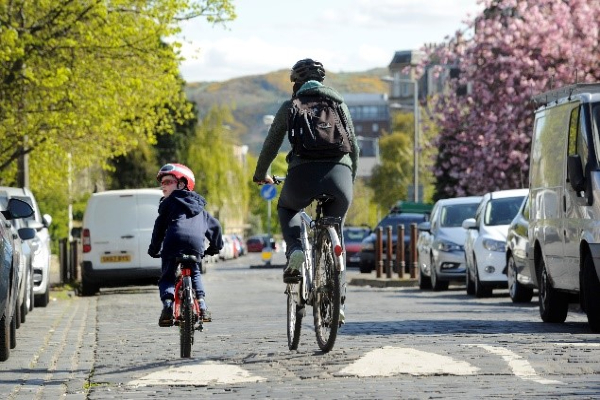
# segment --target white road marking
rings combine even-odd
[[[554,345],[561,347],[600,347],[600,343],[554,343]]]
[[[133,386],[156,386],[160,385],[175,386],[203,386],[221,384],[231,384],[266,381],[266,378],[252,375],[247,371],[237,366],[222,364],[214,362],[202,362],[201,364],[189,365],[185,365],[177,367],[171,367],[165,370],[157,371],[128,383]]]
[[[391,376],[400,374],[419,375],[475,375],[480,368],[475,367],[464,361],[458,361],[446,356],[430,353],[409,348],[404,348],[387,346],[385,347],[371,351],[361,358],[334,375],[339,376],[356,376],[361,377],[384,376]]]
[[[514,375],[524,380],[528,380],[543,384],[564,384],[564,382],[542,378],[537,375],[534,369],[529,363],[528,361],[515,353],[505,348],[481,344],[465,344],[468,346],[479,347],[493,354],[501,356],[507,363]]]

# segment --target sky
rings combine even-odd
[[[263,74],[283,69],[289,69],[299,59],[312,58],[322,62],[327,70],[335,73],[361,71],[388,66],[396,51],[407,50],[417,50],[427,43],[442,43],[445,38],[466,27],[465,21],[474,17],[483,7],[477,0],[239,0],[232,0],[238,17],[225,25],[211,25],[204,19],[200,18],[184,23],[178,40],[183,42],[182,55],[185,59],[179,67],[186,82],[209,81],[222,81],[237,77]]]

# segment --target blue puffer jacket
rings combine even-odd
[[[148,251],[148,255],[155,256],[160,252],[163,258],[175,257],[184,254],[189,254],[201,257],[205,254],[205,238],[209,240],[211,253],[218,252],[223,246],[223,242],[220,223],[205,210],[206,200],[194,191],[174,190],[169,197],[162,199],[158,209],[159,214],[155,222],[152,238]]]

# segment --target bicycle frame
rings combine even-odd
[[[191,280],[191,267],[183,264],[180,264],[178,269],[180,274],[177,280],[175,288],[174,313],[174,321],[181,321],[181,305],[185,298],[192,306],[196,316],[200,315],[200,311],[198,302],[193,292]]]

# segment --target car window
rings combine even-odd
[[[473,218],[478,207],[478,203],[474,203],[472,204],[462,204],[450,205],[443,207],[440,213],[440,227],[461,227],[464,220],[469,218]]]
[[[27,196],[12,196],[12,198],[18,199],[23,201],[30,205],[34,210],[34,214],[28,217],[24,218],[24,220],[34,220],[36,219],[35,214],[35,207],[31,199]]]
[[[489,226],[506,225],[510,224],[518,212],[525,196],[520,196],[518,197],[513,197],[493,199],[487,203],[484,219],[484,224]]]
[[[368,232],[368,230],[364,229],[344,229],[343,234],[344,240],[347,241],[360,241],[365,237],[367,236]]]

